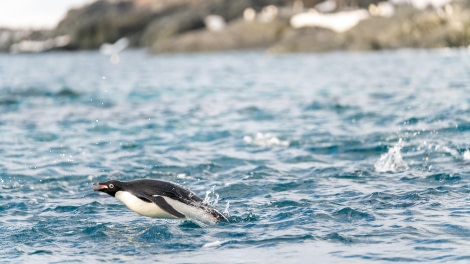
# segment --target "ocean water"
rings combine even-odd
[[[364,53],[305,54],[273,56],[257,52],[240,52],[150,56],[140,50],[125,51],[116,65],[97,52],[0,55],[0,259],[13,263],[156,263],[387,263],[391,262],[470,263],[470,51],[460,50],[410,50]],[[184,185],[229,215],[230,222],[211,225],[192,220],[185,221],[153,219],[137,215],[112,197],[92,191],[92,183],[111,179],[130,180],[142,178],[162,179]]]

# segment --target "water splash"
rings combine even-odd
[[[381,155],[380,159],[374,164],[375,170],[378,172],[395,172],[407,169],[409,167],[403,159],[401,153],[401,149],[403,148],[404,144],[403,140],[400,138],[398,142],[391,148],[389,150],[387,153]]]
[[[223,212],[224,215],[229,216],[230,216],[230,212],[229,211],[230,207],[230,203],[231,202],[227,201],[225,208]]]
[[[445,152],[449,154],[453,157],[459,159],[461,157],[458,151],[455,149],[445,146],[438,146],[440,145],[436,146],[436,151],[440,149]]]
[[[258,132],[255,137],[247,136],[246,135],[243,139],[247,144],[251,144],[256,145],[262,147],[284,146],[289,146],[289,141],[284,141],[269,133],[265,133],[265,134]]]
[[[217,205],[220,197],[218,193],[215,192],[215,186],[212,186],[210,190],[206,191],[205,197],[203,203],[207,204],[214,207]],[[228,200],[223,211],[223,214],[228,217],[230,217],[230,213],[229,210],[230,206],[230,202]]]
[[[213,206],[217,204],[219,199],[219,193],[218,195],[215,191],[215,186],[212,186],[211,190],[207,191],[203,202],[206,204]]]

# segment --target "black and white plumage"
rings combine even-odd
[[[130,209],[135,212],[142,215],[155,218],[178,219],[190,218],[206,222],[210,222],[229,221],[225,216],[214,208],[207,204],[198,196],[189,190],[175,183],[157,180],[145,179],[126,182],[113,180],[93,184],[100,186],[93,191],[101,191],[115,197],[123,203]]]

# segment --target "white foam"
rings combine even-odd
[[[183,179],[187,178],[187,175],[184,173],[180,173],[175,176],[179,179]]]
[[[221,241],[217,240],[216,241],[210,242],[207,243],[202,246],[203,248],[212,247],[216,247],[221,245],[222,243]]]
[[[460,158],[460,155],[458,151],[449,147],[445,146],[438,146],[440,145],[436,146],[436,150],[441,149],[445,152],[449,153],[451,155],[456,158]]]
[[[470,160],[470,150],[466,150],[463,154],[463,159],[466,160]]]
[[[284,141],[269,133],[265,133],[265,134],[258,132],[255,137],[247,136],[243,137],[244,142],[262,147],[285,146],[289,146],[289,141]]]
[[[375,170],[378,172],[395,172],[404,170],[408,168],[408,166],[404,160],[403,159],[401,154],[401,150],[404,145],[403,139],[399,139],[399,140],[393,147],[389,149],[387,153],[381,155],[380,159],[374,164]]]

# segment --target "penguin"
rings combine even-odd
[[[198,196],[186,188],[174,183],[165,181],[149,179],[143,179],[125,182],[114,180],[92,184],[98,187],[94,191],[104,192],[116,198],[133,211],[141,215],[154,218],[171,219],[184,219],[189,218],[212,223],[228,221],[227,217],[206,203]]]

